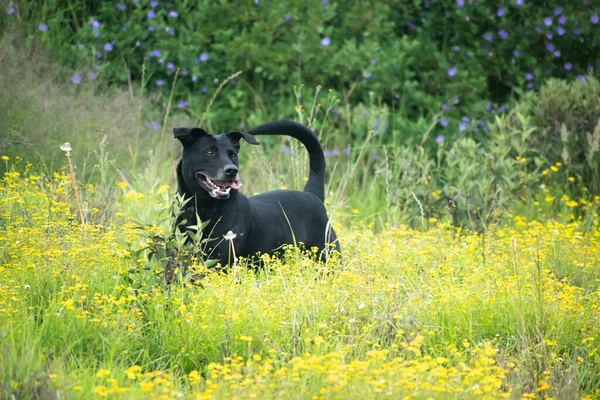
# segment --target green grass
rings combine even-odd
[[[169,132],[145,130],[146,118],[166,120],[169,127],[194,124],[182,114],[155,111],[138,88],[123,92],[90,82],[77,87],[61,84],[61,71],[3,41],[1,57],[0,125],[10,140],[1,143],[3,179],[0,184],[0,396],[8,398],[155,398],[197,397],[202,398],[375,398],[379,397],[440,398],[596,398],[600,397],[599,357],[600,279],[598,213],[600,198],[566,196],[562,167],[553,162],[549,173],[527,169],[510,144],[522,147],[523,131],[503,128],[501,119],[489,147],[466,140],[438,147],[436,158],[420,147],[379,149],[380,158],[372,158],[378,135],[371,135],[368,143],[353,143],[351,156],[328,157],[327,205],[342,243],[344,259],[340,265],[319,265],[292,248],[283,259],[265,259],[268,268],[259,272],[237,267],[232,274],[209,273],[196,285],[183,278],[168,286],[156,273],[157,264],[146,259],[150,235],[170,236],[175,164],[180,148]],[[301,188],[308,168],[302,147],[280,137],[257,147],[243,148],[242,177],[246,194],[282,187]],[[70,141],[85,224],[81,225],[67,162],[59,145]],[[343,135],[329,126],[323,112],[314,122],[324,142],[344,148]],[[499,176],[503,194],[494,192]],[[285,144],[296,156],[279,151]]]

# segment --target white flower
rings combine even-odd
[[[228,231],[226,235],[223,236],[225,240],[231,241],[237,237],[238,236],[231,231]]]
[[[70,143],[69,142],[65,142],[64,144],[60,146],[60,149],[63,151],[68,152],[72,151],[72,148]]]

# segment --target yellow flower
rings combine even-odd
[[[553,172],[557,172],[558,170],[559,169],[555,166],[551,166],[550,168]]]
[[[132,380],[137,378],[137,374],[141,371],[141,367],[136,365],[132,366],[126,370],[125,369],[126,376],[127,374],[128,379],[132,379]]]
[[[127,187],[128,186],[126,182],[122,181],[121,181],[116,185],[120,188],[123,189]]]
[[[188,375],[188,376],[190,383],[191,384],[193,385],[197,383],[201,380],[201,377],[198,371],[196,370],[192,370]]]
[[[545,380],[541,379],[539,382],[537,391],[538,390],[540,392],[547,390],[550,386],[549,385]]]
[[[109,370],[105,369],[101,369],[96,373],[96,377],[103,378],[108,376],[112,373]]]
[[[359,214],[359,210],[355,208],[352,209],[352,214]]]
[[[105,386],[101,385],[95,388],[94,392],[98,395],[102,397],[104,397],[108,396],[108,390]]]
[[[150,382],[142,382],[144,383],[140,383],[140,388],[141,388],[143,392],[147,393],[151,391],[154,386],[154,383]]]
[[[74,387],[73,390],[78,391],[80,391],[84,388],[80,385],[78,385]]]
[[[240,337],[239,335],[239,339],[243,341],[251,342],[254,339],[250,336],[241,335]]]
[[[567,179],[571,182],[574,182],[575,180],[575,178],[574,177],[570,177]]]
[[[10,159],[8,156],[4,155],[2,156],[2,160],[7,161]]]
[[[313,338],[313,341],[315,345],[320,345],[324,343],[325,341],[325,339],[321,336],[317,336]]]

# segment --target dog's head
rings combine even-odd
[[[181,165],[181,178],[189,190],[195,193],[207,192],[210,196],[216,199],[229,199],[231,189],[238,190],[243,186],[239,183],[238,156],[241,138],[251,144],[257,145],[260,143],[250,134],[236,131],[214,136],[199,128],[175,128],[173,132],[176,139],[180,140],[183,146]]]

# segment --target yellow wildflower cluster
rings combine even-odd
[[[597,219],[588,224],[531,221],[518,216],[483,233],[466,231],[434,220],[425,232],[398,225],[376,232],[364,225],[336,224],[345,257],[340,265],[320,265],[294,250],[280,260],[265,256],[266,270],[241,269],[235,274],[210,273],[197,285],[132,279],[130,271],[138,266],[126,245],[141,241],[127,218],[153,214],[164,220],[166,186],[153,193],[134,192],[122,184],[119,211],[123,217],[108,225],[79,224],[69,193],[69,178],[60,173],[48,180],[27,172],[7,172],[0,187],[0,395],[8,398],[49,397],[82,398],[316,398],[537,398],[597,398],[599,385],[594,379],[600,359],[600,236]]]

